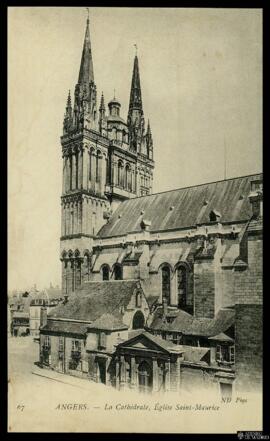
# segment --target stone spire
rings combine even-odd
[[[72,127],[72,105],[71,100],[70,89],[68,95],[67,99],[66,110],[64,117],[63,130],[64,134],[69,132],[69,131]]]
[[[135,56],[133,70],[132,80],[131,87],[130,95],[129,110],[129,115],[130,117],[134,110],[140,111],[138,113],[142,115],[143,114],[142,101],[141,91],[140,80],[139,67],[138,58],[136,54]]]
[[[103,91],[101,97],[100,105],[99,109],[100,113],[104,114],[105,112],[105,107],[104,98]]]
[[[72,109],[71,98],[70,89],[69,91],[67,100],[66,109],[66,114],[71,116]]]
[[[78,82],[79,84],[83,84],[85,83],[87,84],[93,82],[94,84],[94,77],[93,64],[91,46],[90,38],[89,23],[89,18],[87,18],[87,21],[85,34],[84,43],[81,61]]]
[[[75,87],[74,106],[74,125],[76,129],[80,129],[84,128],[91,129],[89,128],[97,129],[97,123],[96,100],[96,86],[94,82],[93,64],[89,28],[89,18],[88,16],[86,27],[84,42],[81,60],[78,82]]]
[[[131,86],[129,108],[127,122],[129,128],[129,132],[130,146],[132,150],[140,152],[144,134],[144,121],[142,101],[140,80],[139,67],[138,59],[137,54],[135,56],[133,70]]]

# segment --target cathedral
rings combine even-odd
[[[44,367],[109,385],[120,389],[131,388],[153,393],[171,391],[208,389],[227,396],[237,390],[260,390],[262,378],[262,200],[263,194],[262,173],[152,194],[154,164],[152,135],[149,121],[145,124],[138,55],[134,59],[127,119],[121,116],[121,104],[114,95],[106,110],[103,92],[98,101],[95,80],[88,18],[86,27],[78,79],[73,98],[68,94],[61,139],[63,166],[60,254],[62,266],[62,296],[65,300],[47,315],[45,310],[41,315],[40,340],[40,363]]]

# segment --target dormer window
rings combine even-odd
[[[210,222],[216,222],[220,221],[221,217],[221,215],[218,211],[214,210],[212,210],[209,215],[209,218]]]

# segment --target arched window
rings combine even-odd
[[[92,178],[92,149],[89,153],[89,180],[93,179]]]
[[[107,156],[106,158],[106,183],[110,183],[110,175],[109,162]]]
[[[109,280],[109,266],[107,265],[103,265],[102,270],[102,280],[105,281]]]
[[[77,189],[79,185],[77,184],[79,184],[78,181],[78,174],[79,160],[79,156],[77,151],[75,159],[76,169],[76,181],[75,188]]]
[[[169,266],[166,265],[162,267],[162,299],[166,299],[167,300],[167,304],[170,304],[170,270]]]
[[[140,311],[138,311],[134,314],[132,324],[132,329],[143,329],[144,327],[145,321],[143,313]]]
[[[72,156],[70,156],[69,161],[70,174],[69,176],[70,180],[69,184],[70,188],[71,191],[72,189],[72,171],[73,173],[72,166]]]
[[[115,280],[122,280],[122,266],[120,264],[116,264],[114,268],[114,276]]]
[[[122,169],[123,165],[121,161],[118,161],[118,167],[117,182],[118,186],[122,186]]]
[[[125,170],[125,188],[130,191],[131,191],[131,170],[129,164],[127,164]]]
[[[180,308],[184,308],[186,307],[187,299],[187,282],[188,278],[187,269],[185,266],[182,265],[177,268],[177,286],[178,306]]]

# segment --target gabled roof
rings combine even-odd
[[[161,306],[155,310],[152,320],[148,324],[149,329],[173,332],[178,332],[187,335],[194,336],[211,337],[227,330],[234,324],[235,316],[235,311],[232,309],[220,309],[215,318],[211,319],[207,318],[197,318],[184,311],[179,310],[174,320],[169,323],[164,319],[163,312],[163,308]]]
[[[155,350],[163,352],[172,353],[179,353],[179,354],[183,353],[183,349],[181,347],[152,334],[146,331],[142,331],[133,337],[118,344],[116,348],[131,348],[141,350]]]
[[[102,238],[125,235],[129,233],[141,231],[141,222],[144,217],[151,222],[150,231],[161,231],[193,227],[199,224],[205,224],[210,222],[209,217],[210,212],[214,210],[220,213],[222,223],[244,222],[250,219],[252,212],[251,205],[248,198],[251,187],[251,181],[262,178],[262,174],[253,175],[229,179],[221,181],[178,189],[166,192],[130,199],[121,203],[112,216],[107,224],[103,226],[99,232],[98,236]]]
[[[118,319],[122,320],[121,308],[128,305],[135,290],[142,287],[139,280],[123,280],[117,281],[113,281],[91,282],[85,282],[80,293],[75,295],[70,296],[66,304],[60,304],[54,308],[54,310],[49,313],[48,317],[53,318],[64,318],[76,320],[83,320],[93,322],[105,314],[111,315]]]
[[[172,341],[165,340],[146,331],[142,331],[133,337],[127,340],[122,342],[117,345],[117,349],[131,348],[140,351],[148,350],[164,352],[168,354],[183,354],[184,360],[193,363],[210,362],[210,353],[209,355],[210,348],[198,347],[193,347],[185,345],[178,345],[171,342]],[[208,353],[208,361],[204,360]]]

